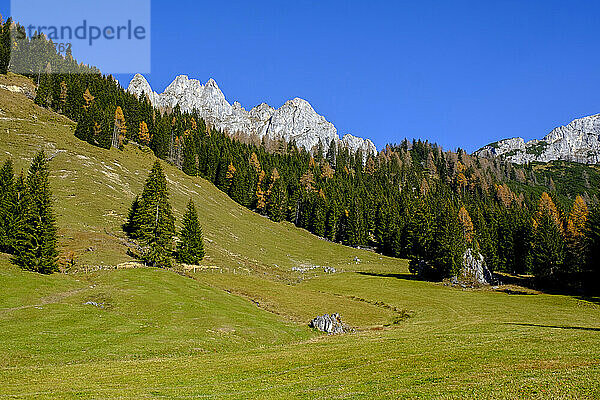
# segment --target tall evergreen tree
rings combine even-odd
[[[532,268],[535,276],[543,279],[554,278],[563,271],[564,265],[564,251],[565,244],[560,215],[554,201],[545,191],[541,196],[538,204],[538,208],[533,222],[534,226],[534,232],[532,246]]]
[[[189,264],[197,264],[204,258],[204,249],[202,233],[202,229],[198,218],[196,208],[191,198],[188,203],[186,212],[183,217],[183,226],[180,235],[180,242],[177,247],[177,255],[178,261]]]
[[[600,206],[597,205],[590,213],[586,225],[586,247],[585,268],[584,272],[590,279],[586,282],[589,287],[596,292],[600,292],[600,262],[597,261],[600,260]]]
[[[14,174],[12,160],[8,159],[2,166],[0,170],[0,251],[3,252],[12,253],[13,248],[13,244],[12,244],[15,233],[14,212],[17,197],[14,179]]]
[[[51,205],[52,201],[49,180],[49,171],[46,157],[43,151],[39,151],[35,156],[30,167],[27,177],[24,202],[26,206],[22,211],[15,243],[15,254],[13,258],[13,262],[24,269],[46,274],[58,271],[57,260],[58,253],[56,247],[57,242],[55,221]]]
[[[269,218],[275,222],[279,222],[283,220],[285,215],[284,212],[285,198],[285,194],[284,189],[282,185],[282,179],[278,179],[273,182],[266,205],[266,211]]]
[[[453,208],[448,206],[441,209],[434,224],[433,235],[431,246],[428,251],[430,255],[428,258],[432,261],[431,265],[432,271],[432,277],[438,279],[459,273],[462,263],[462,258],[466,248],[467,239],[465,237],[465,232],[464,225],[459,221],[458,214]]]
[[[124,232],[126,233],[128,237],[134,239],[138,238],[140,229],[138,225],[138,214],[140,211],[140,203],[139,196],[136,196],[129,209],[126,223],[124,223],[122,227]]]
[[[325,197],[322,188],[317,195],[313,203],[312,218],[312,225],[311,230],[316,236],[324,237],[326,232],[326,217],[327,209]]]
[[[171,258],[173,237],[175,233],[175,219],[169,202],[166,177],[161,166],[160,161],[156,161],[153,166],[147,179],[141,196],[139,200],[138,210],[135,214],[134,221],[137,231],[137,236],[141,242],[145,245],[141,255],[142,259],[151,266],[171,266]]]
[[[7,74],[10,62],[11,46],[11,32],[12,18],[8,18],[6,22],[1,26],[0,33],[0,74]]]
[[[539,216],[534,232],[532,247],[532,271],[535,276],[542,279],[556,278],[558,274],[562,271],[564,264],[564,238],[560,227],[556,224],[551,215],[546,213]]]

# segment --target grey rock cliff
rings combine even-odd
[[[600,160],[600,114],[574,120],[566,126],[561,126],[554,129],[541,140],[533,140],[526,142],[521,138],[504,139],[486,146],[476,151],[475,155],[483,157],[500,157],[515,163],[522,164],[533,162],[546,162],[558,160],[580,162],[578,163],[597,164]]]
[[[278,110],[263,103],[247,111],[237,101],[231,106],[215,81],[211,79],[204,85],[199,81],[180,74],[161,94],[155,93],[144,77],[137,73],[128,86],[128,91],[138,96],[145,95],[154,106],[164,109],[174,108],[178,104],[182,111],[196,111],[209,123],[218,129],[231,133],[241,132],[250,135],[255,135],[260,138],[267,137],[274,140],[282,138],[289,142],[294,140],[297,145],[310,151],[321,144],[325,153],[333,141],[355,152],[360,149],[364,155],[376,154],[377,150],[372,141],[347,134],[341,140],[334,125],[318,114],[306,100],[295,98],[286,102]]]

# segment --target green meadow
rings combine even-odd
[[[415,280],[408,272],[407,262],[325,241],[287,223],[275,223],[240,206],[202,178],[188,176],[165,164],[172,204],[178,223],[189,198],[193,198],[203,225],[207,257],[195,268],[156,269],[139,266],[127,253],[128,243],[120,229],[132,199],[140,192],[154,158],[149,150],[129,144],[124,151],[98,149],[73,137],[74,122],[35,105],[24,94],[0,89],[0,163],[11,157],[18,171],[27,169],[34,153],[43,148],[50,158],[51,180],[61,253],[75,253],[76,267],[66,273],[45,276],[23,271],[10,264],[8,255],[0,255],[0,398],[399,398],[600,398],[600,299],[551,295],[512,286],[474,290]],[[356,332],[329,337],[309,328],[307,323],[317,315],[337,312]],[[0,85],[30,85],[23,77],[0,76]],[[335,267],[336,273],[326,273],[323,267]]]

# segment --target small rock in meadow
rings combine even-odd
[[[309,324],[310,327],[329,334],[340,334],[350,332],[352,329],[342,322],[341,317],[338,313],[334,313],[330,315],[326,314],[314,318]]]

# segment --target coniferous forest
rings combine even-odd
[[[31,66],[29,76],[38,84],[35,103],[58,112],[77,122],[75,136],[96,146],[123,149],[125,145],[149,147],[157,157],[180,168],[188,175],[201,177],[213,183],[238,203],[277,222],[288,221],[321,237],[350,246],[371,248],[385,255],[409,259],[412,271],[435,281],[458,273],[466,248],[481,252],[490,270],[516,274],[532,274],[543,282],[569,282],[574,287],[594,290],[600,271],[596,256],[600,250],[600,209],[598,205],[600,174],[592,167],[568,163],[556,163],[542,169],[533,164],[521,166],[494,159],[477,158],[461,150],[447,151],[435,144],[419,140],[407,140],[388,145],[376,155],[354,154],[334,143],[326,153],[317,148],[311,152],[280,140],[256,141],[237,132],[222,132],[214,129],[195,113],[184,113],[179,109],[157,109],[143,96],[139,99],[125,91],[116,80],[76,61],[69,55],[60,55],[44,37],[36,36],[25,43],[20,41],[19,58],[11,59],[10,30],[24,29],[8,20],[3,24],[1,33],[0,73],[11,70],[11,62]],[[42,154],[34,160],[28,176],[15,178],[10,163],[5,164],[1,174],[3,198],[0,214],[3,238],[18,233],[16,242],[6,242],[19,265],[34,265],[39,272],[51,272],[55,264],[55,230],[48,207],[47,168]],[[142,244],[141,258],[152,265],[169,265],[172,252],[183,262],[197,262],[203,255],[200,226],[194,204],[189,204],[181,236],[189,239],[175,250],[170,244],[175,228],[163,172],[158,162],[152,170],[145,189],[133,203],[125,231]],[[45,261],[32,262],[31,237],[45,237],[47,245],[35,248]],[[22,195],[34,199],[15,227],[12,218],[23,206]],[[42,216],[43,223],[27,223],[35,215]]]

